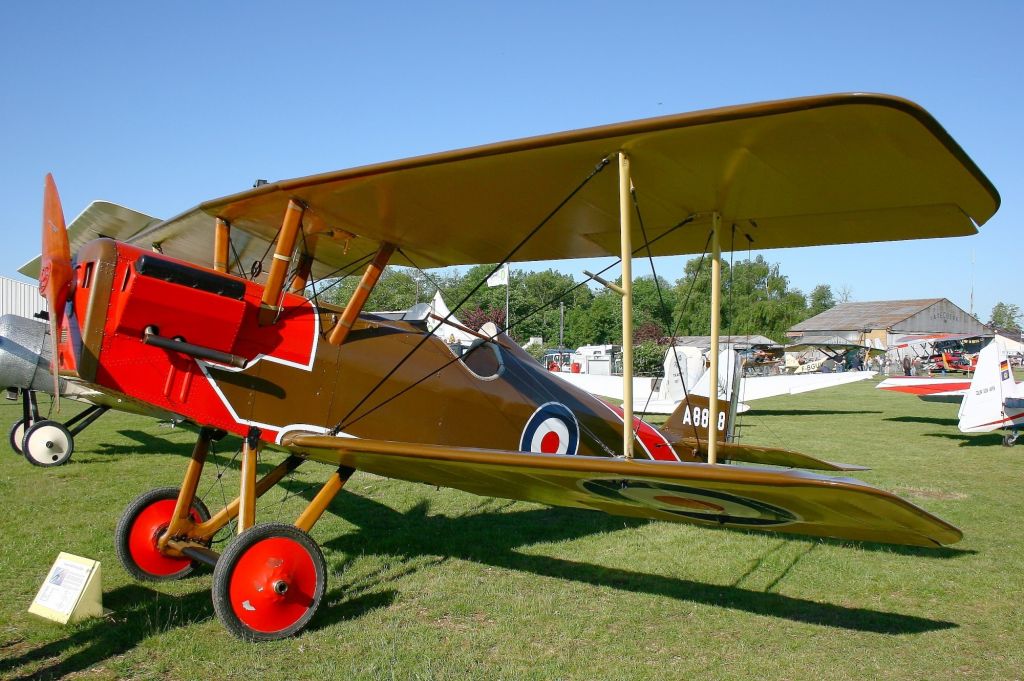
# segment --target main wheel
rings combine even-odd
[[[231,634],[244,640],[255,641],[277,640],[297,633],[310,621],[322,600],[326,584],[326,562],[318,545],[303,531],[291,525],[276,523],[255,525],[238,536],[221,555],[214,570],[212,593],[213,604],[218,617]]]
[[[46,467],[63,465],[69,460],[74,450],[74,437],[64,425],[55,421],[44,419],[31,424],[25,432],[22,447],[23,453],[27,460],[34,465]]]
[[[22,446],[24,439],[26,428],[26,420],[22,418],[13,423],[9,431],[9,443],[13,451],[19,455],[23,455],[23,451]],[[27,423],[31,426],[31,420]]]
[[[1015,433],[1013,434],[1007,434],[1003,436],[1002,441],[1003,446],[1008,447],[1013,447],[1016,441],[1017,437]]]
[[[145,581],[169,581],[184,578],[193,571],[195,564],[191,559],[167,556],[159,550],[157,541],[169,525],[172,518],[179,492],[178,488],[166,487],[151,490],[139,496],[129,504],[115,528],[115,545],[117,556],[127,572],[137,579]],[[193,521],[198,523],[210,519],[210,512],[200,498],[194,497],[190,514]]]

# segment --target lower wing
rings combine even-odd
[[[955,543],[963,536],[956,527],[896,496],[850,478],[833,478],[800,471],[748,468],[734,466],[539,454],[303,434],[292,434],[283,439],[282,446],[316,460],[389,477],[458,489],[481,495],[600,510],[609,514],[744,529],[753,529],[865,541],[932,547]]]

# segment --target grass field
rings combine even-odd
[[[309,629],[296,639],[261,645],[238,643],[213,616],[209,570],[177,583],[153,585],[133,582],[116,559],[111,537],[119,515],[131,498],[152,487],[179,484],[195,436],[186,430],[120,414],[108,414],[81,436],[69,466],[40,469],[6,451],[0,456],[0,677],[148,678],[627,679],[731,678],[838,679],[1020,679],[1024,673],[1024,530],[1024,446],[1003,448],[998,434],[965,436],[956,431],[955,406],[927,404],[908,396],[881,393],[871,381],[825,391],[763,401],[741,420],[743,441],[787,447],[829,458],[873,467],[859,478],[902,495],[964,529],[964,541],[944,550],[910,549],[626,520],[588,512],[491,499],[358,474],[312,532],[324,549],[330,571],[327,598]],[[113,610],[108,617],[62,628],[25,612],[56,554],[62,550],[102,560],[105,606]],[[308,463],[260,505],[257,520],[293,520],[330,469]],[[200,491],[213,510],[237,489],[237,467],[228,467],[222,491],[209,464]],[[18,404],[0,404],[3,427],[19,416]],[[220,445],[217,460],[227,463],[237,442]]]

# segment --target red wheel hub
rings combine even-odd
[[[271,633],[283,630],[297,622],[313,606],[317,585],[317,572],[313,558],[302,544],[286,537],[271,537],[255,543],[239,557],[230,578],[229,597],[232,609],[240,621],[253,630],[262,633]]]
[[[157,541],[165,529],[169,526],[176,504],[175,499],[165,499],[154,502],[139,513],[131,527],[128,542],[129,553],[134,562],[141,570],[156,576],[170,576],[190,566],[190,559],[170,557],[163,554],[158,548]],[[197,512],[192,508],[191,516],[193,521],[197,523],[201,521]]]

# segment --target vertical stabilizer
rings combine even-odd
[[[719,400],[718,415],[709,414],[710,376],[709,370],[698,380],[687,397],[680,396],[681,401],[665,422],[662,429],[681,437],[707,441],[709,432],[714,428],[717,432],[717,441],[726,442],[732,440],[733,426],[733,415],[736,413],[741,366],[739,354],[730,348],[722,351],[719,362],[719,378],[717,385]]]
[[[962,401],[959,411],[959,428],[961,432],[988,432],[1013,425],[1004,410],[1004,398],[1015,394],[1015,383],[1010,366],[1005,354],[994,341],[981,350],[972,382]]]

